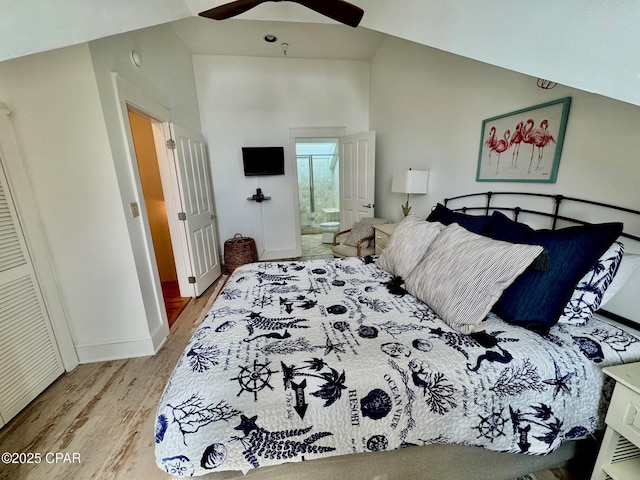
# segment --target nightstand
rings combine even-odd
[[[640,362],[603,368],[603,372],[616,381],[614,392],[607,412],[606,421],[607,426],[591,480],[634,480],[640,478]]]
[[[395,230],[398,224],[373,224],[374,234],[374,243],[375,249],[374,253],[377,255],[381,254],[384,249],[388,243],[389,239]]]

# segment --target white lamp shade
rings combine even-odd
[[[395,171],[393,175],[392,188],[392,192],[396,193],[417,194],[427,194],[428,185],[429,171],[409,170],[404,170],[402,171]]]

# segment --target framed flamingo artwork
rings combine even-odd
[[[483,120],[476,181],[527,182],[538,182],[555,183],[557,176],[571,100],[569,97],[537,105]]]

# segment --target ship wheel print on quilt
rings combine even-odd
[[[507,423],[507,418],[503,417],[502,410],[497,411],[493,411],[486,416],[479,415],[480,421],[478,425],[474,428],[479,432],[477,438],[484,438],[488,440],[492,443],[497,438],[501,436],[505,436],[505,427]]]
[[[244,391],[254,394],[254,402],[258,400],[257,396],[259,391],[260,391],[267,387],[273,391],[273,388],[269,382],[273,374],[279,372],[269,369],[269,362],[265,363],[260,363],[255,359],[252,366],[244,366],[240,367],[240,372],[238,376],[231,379],[232,380],[237,380],[241,388],[237,395],[240,396]]]

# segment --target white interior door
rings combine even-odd
[[[6,422],[21,410],[65,371],[41,292],[12,197],[4,170],[2,158],[0,156],[0,425]]]
[[[217,246],[216,220],[213,195],[213,188],[206,145],[203,136],[189,131],[179,125],[169,124],[171,138],[167,146],[173,159],[178,188],[178,199],[173,200],[181,208],[177,215],[177,222],[170,222],[170,227],[174,224],[174,230],[179,229],[177,243],[182,246],[182,254],[183,264],[178,270],[178,281],[182,296],[200,296],[221,274],[221,266]]]
[[[364,217],[373,217],[375,213],[374,207],[375,185],[375,130],[358,134],[340,137],[340,223],[341,231],[350,228],[353,223]]]

